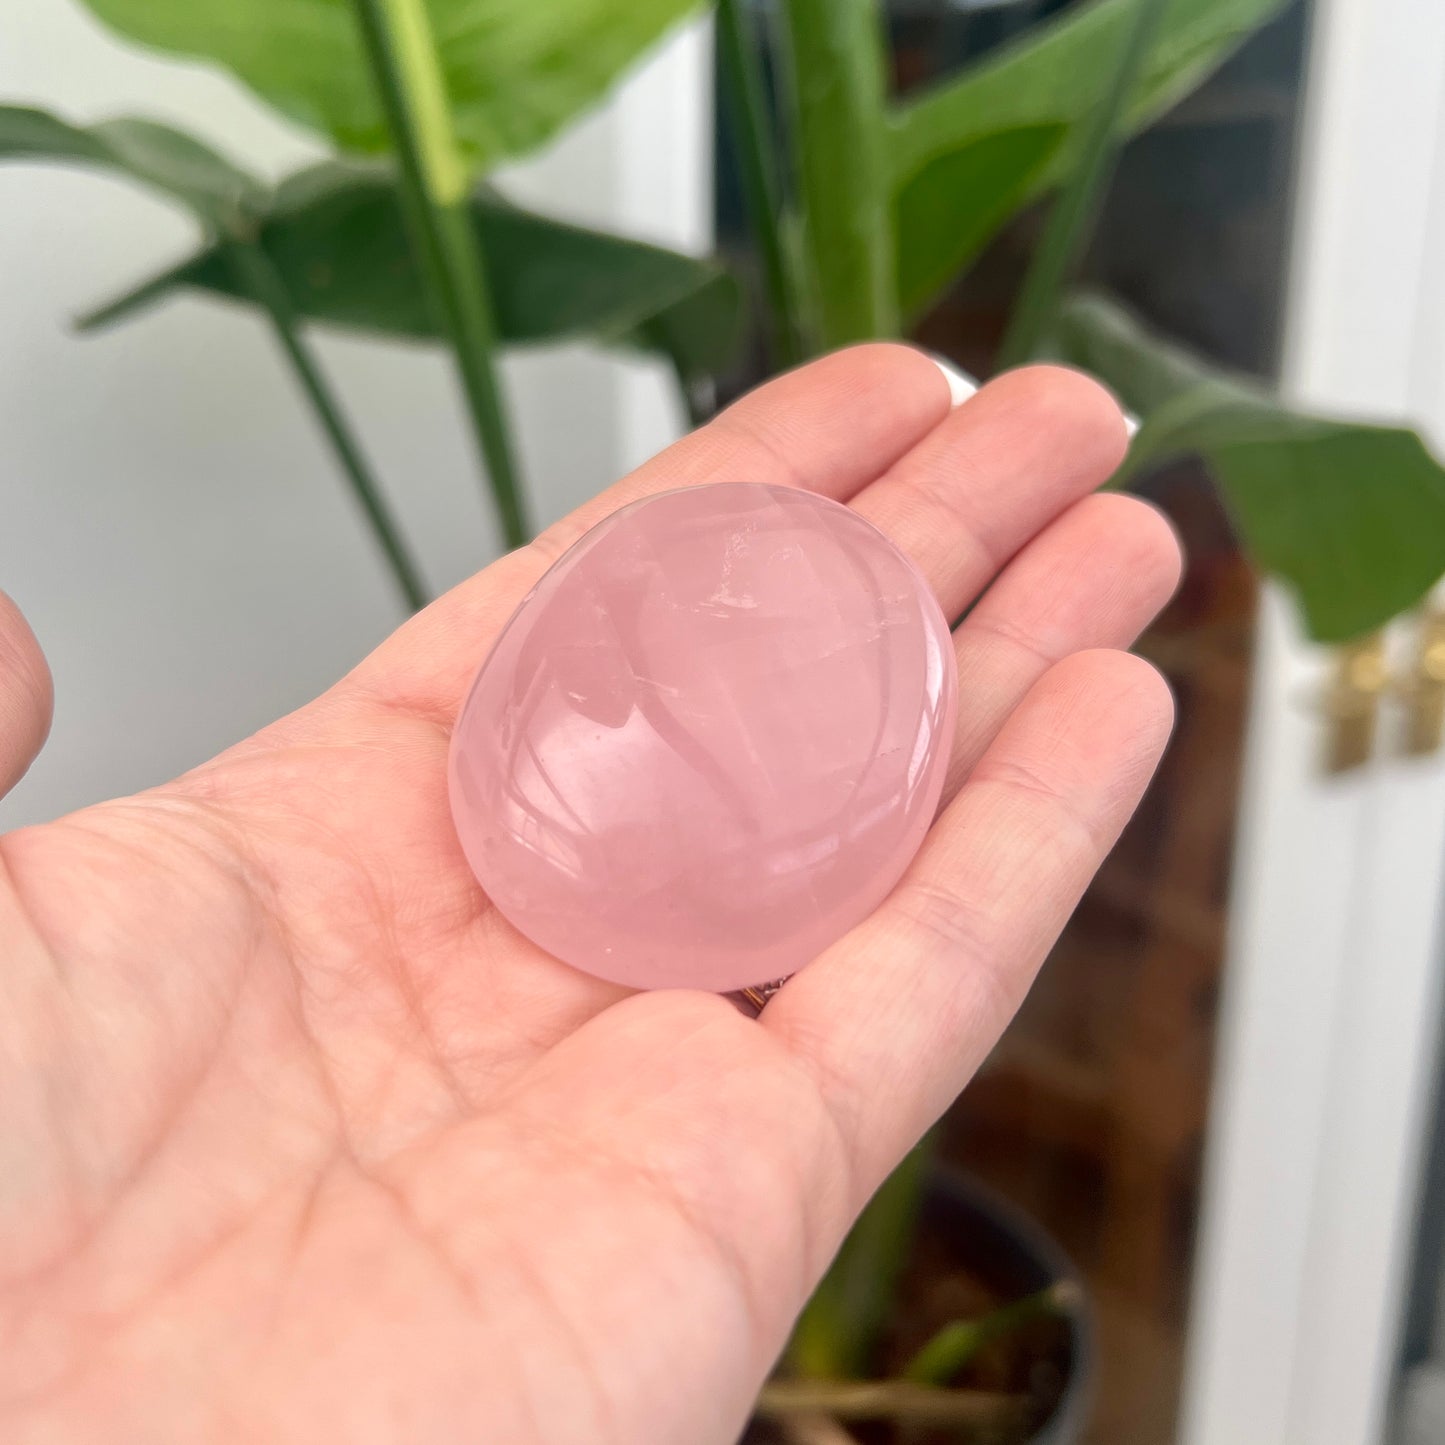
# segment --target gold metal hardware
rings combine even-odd
[[[1404,751],[1411,756],[1423,756],[1437,752],[1445,741],[1445,609],[1425,613],[1421,620],[1413,665],[1398,687],[1405,705]]]
[[[1322,699],[1321,708],[1329,722],[1325,756],[1325,769],[1333,775],[1361,768],[1372,755],[1378,730],[1380,702],[1389,682],[1384,633],[1374,633],[1338,650],[1332,680]]]

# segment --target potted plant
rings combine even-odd
[[[1094,1347],[1093,1319],[1084,1285],[1068,1258],[1037,1222],[965,1173],[933,1162],[928,1149],[919,1149],[886,1183],[850,1238],[800,1321],[777,1377],[764,1391],[747,1445],[855,1445],[855,1441],[977,1441],[1003,1445],[1067,1445],[1081,1438],[1091,1402]]]
[[[1088,0],[904,102],[892,99],[881,0],[779,0],[765,12],[728,0],[714,7],[727,103],[761,270],[757,299],[723,266],[521,210],[486,180],[496,166],[541,144],[593,103],[675,22],[698,7],[684,0],[351,0],[350,11],[314,0],[237,0],[223,10],[182,0],[85,0],[101,20],[144,45],[217,63],[332,146],[330,158],[270,187],[203,140],[147,120],[124,118],[83,126],[29,107],[0,107],[0,157],[81,164],[128,177],[186,208],[200,230],[195,251],[81,320],[86,331],[128,320],[184,288],[255,307],[265,315],[407,606],[426,600],[408,547],[305,333],[314,322],[447,347],[508,544],[527,538],[527,505],[494,361],[499,348],[583,336],[668,357],[690,415],[700,419],[744,335],[754,335],[776,369],[849,341],[902,335],[1022,209],[1047,203],[1049,215],[998,353],[998,367],[1049,355],[1082,365],[1110,383],[1143,422],[1116,486],[1182,453],[1202,456],[1253,559],[1292,589],[1310,635],[1333,643],[1368,632],[1417,601],[1445,571],[1445,475],[1413,431],[1299,414],[1254,379],[1225,375],[1144,328],[1108,297],[1069,291],[1117,147],[1194,88],[1287,0]],[[761,1400],[758,1439],[1065,1441],[1077,1432],[1088,1374],[1089,1314],[1067,1264],[1031,1224],[976,1190],[929,1169],[925,1150],[895,1175],[866,1213],[802,1321],[780,1381]],[[758,24],[777,24],[772,92],[765,86]],[[946,1286],[932,1294],[917,1272],[933,1265]]]

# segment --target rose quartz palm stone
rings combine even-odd
[[[921,844],[938,804],[948,760],[957,690],[949,626],[921,574],[872,524],[838,503],[798,489],[724,482],[674,491],[634,503],[597,525],[555,564],[517,609],[478,673],[455,729],[450,758],[450,800],[466,858],[496,908],[531,941],[581,970],[628,986],[730,990],[780,978],[798,969],[870,913],[893,888]]]

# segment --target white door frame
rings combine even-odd
[[[1429,1095],[1435,1078],[1440,1011],[1440,900],[1445,880],[1445,761],[1381,755],[1362,771],[1330,780],[1320,773],[1321,721],[1308,702],[1321,688],[1326,659],[1303,641],[1292,605],[1271,588],[1262,611],[1180,1440],[1187,1445],[1379,1445],[1396,1361]],[[1314,407],[1383,419],[1408,418],[1445,451],[1445,5],[1438,0],[1316,0],[1283,377],[1285,393]]]

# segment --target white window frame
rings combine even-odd
[[[1321,721],[1310,700],[1320,689],[1327,659],[1303,641],[1292,605],[1271,588],[1262,611],[1180,1440],[1186,1445],[1376,1445],[1383,1440],[1400,1336],[1429,1099],[1437,1076],[1440,1011],[1440,900],[1445,888],[1445,761],[1382,755],[1358,773],[1326,779],[1319,768]],[[1375,419],[1408,418],[1445,451],[1445,5],[1439,0],[1316,0],[1283,374],[1285,394],[1312,406]]]

